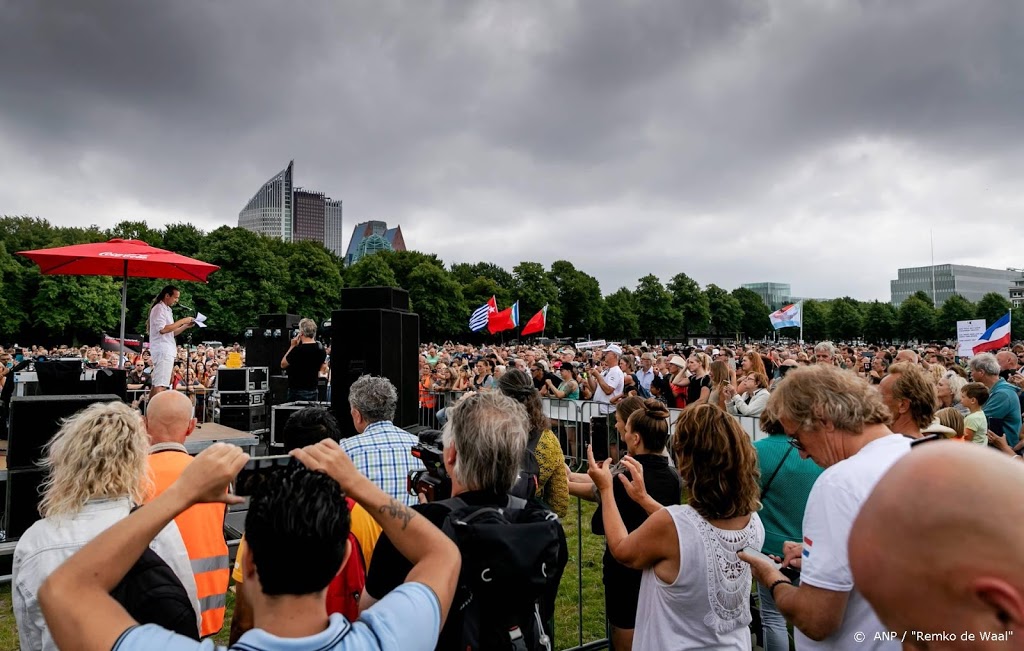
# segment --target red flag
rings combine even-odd
[[[513,329],[518,326],[519,319],[518,300],[513,306],[502,311],[489,314],[488,319],[488,329],[491,334],[495,334],[506,330]]]
[[[538,313],[531,318],[521,332],[521,336],[524,336],[544,331],[546,324],[546,314],[548,307],[546,304]]]

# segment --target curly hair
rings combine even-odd
[[[43,484],[43,494],[39,509],[42,517],[75,516],[90,499],[130,497],[136,504],[142,504],[152,488],[152,481],[148,473],[149,440],[139,413],[121,402],[92,404],[64,421],[59,431],[46,446],[45,457],[39,465],[49,473]]]
[[[681,412],[676,424],[672,446],[678,470],[689,491],[689,504],[707,520],[725,519],[747,515],[760,509],[759,465],[756,450],[736,419],[713,405],[697,405]]]
[[[669,411],[666,405],[655,399],[651,398],[642,401],[641,406],[630,414],[626,421],[628,430],[639,435],[647,451],[651,453],[658,454],[664,450],[668,437],[669,429]]]

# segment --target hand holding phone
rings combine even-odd
[[[764,560],[772,564],[775,569],[780,570],[782,566],[781,562],[776,560],[772,557],[761,552],[751,547],[747,546],[742,551],[752,557],[755,558]]]

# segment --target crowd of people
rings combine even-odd
[[[1024,578],[1017,576],[1011,529],[985,518],[1019,484],[1024,346],[959,359],[946,348],[773,344],[721,347],[607,345],[585,351],[567,346],[424,345],[420,357],[420,405],[443,409],[439,472],[448,488],[431,501],[410,491],[410,477],[430,470],[412,450],[422,441],[394,423],[399,393],[387,378],[363,376],[348,391],[349,414],[357,434],[344,440],[334,413],[312,406],[290,418],[283,439],[293,462],[252,467],[242,450],[221,444],[190,458],[183,444],[196,425],[191,402],[176,390],[155,394],[144,416],[122,403],[92,405],[66,422],[46,450],[42,516],[16,545],[12,598],[23,648],[192,649],[228,625],[237,648],[384,648],[407,649],[554,648],[554,599],[568,555],[561,523],[572,496],[597,503],[590,530],[605,539],[602,576],[612,649],[749,649],[755,620],[764,650],[900,647],[887,631],[920,635],[1002,633],[1010,640],[1024,618]],[[252,487],[243,541],[232,574],[223,529],[225,505],[244,499],[229,487],[243,468],[260,478]],[[581,435],[560,440],[542,399],[591,401],[595,408]],[[764,437],[754,442],[735,417],[757,416]],[[970,555],[953,553],[963,527],[978,541]],[[945,548],[957,557],[958,574],[935,573]],[[233,620],[226,621],[227,592],[236,592]],[[220,353],[205,347],[194,352],[197,364]],[[578,454],[586,458],[586,473],[566,463]],[[998,541],[990,555],[982,541]]]

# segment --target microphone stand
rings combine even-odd
[[[190,369],[191,359],[192,331],[196,326],[193,320],[193,324],[188,328],[186,336],[186,348],[185,371],[185,395],[190,401],[195,409],[196,404],[193,400],[195,394],[190,387]],[[204,404],[202,418],[197,421],[196,429],[200,429],[205,419],[205,399]],[[185,304],[177,303],[190,312],[194,312],[196,310]]]

